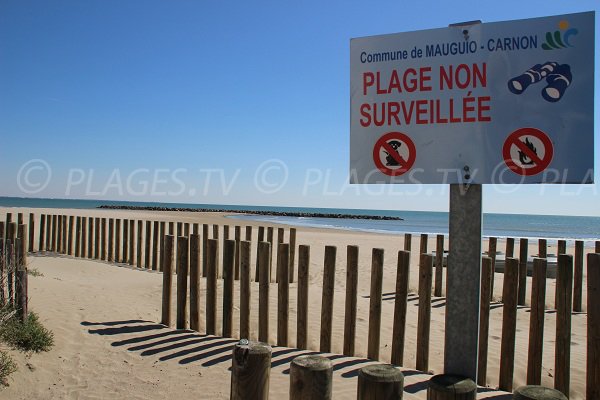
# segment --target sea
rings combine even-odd
[[[254,211],[272,211],[292,213],[330,213],[352,215],[390,216],[403,218],[400,220],[382,220],[362,219],[251,215],[240,214],[231,216],[231,219],[261,221],[276,224],[284,224],[303,227],[329,228],[356,231],[395,234],[414,233],[441,234],[448,235],[448,212],[388,210],[350,209],[231,205],[141,202],[97,200],[26,198],[10,197],[0,197],[0,207],[93,209],[101,205],[119,205],[153,207],[192,208],[206,208],[227,211],[233,210]],[[507,237],[536,239],[537,238],[594,241],[600,240],[600,217],[583,216],[536,215],[520,214],[483,213],[483,236],[503,238]]]

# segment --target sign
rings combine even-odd
[[[399,176],[410,170],[416,159],[416,150],[414,144],[410,138],[404,134],[399,132],[391,132],[382,136],[376,143],[373,150],[373,160],[378,169],[383,173],[389,176]]]
[[[534,128],[521,128],[510,135],[506,140],[503,147],[503,156],[506,164],[510,170],[522,176],[529,176],[538,174],[548,168],[553,156],[553,146],[549,137],[543,132]]]
[[[352,39],[350,47],[351,89],[350,167],[351,183],[569,183],[593,183],[594,143],[594,12],[494,23],[475,23],[445,28]]]

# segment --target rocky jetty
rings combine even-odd
[[[220,212],[270,216],[299,217],[331,218],[344,219],[358,219],[381,220],[403,220],[403,218],[398,217],[374,215],[360,215],[337,213],[323,213],[280,211],[256,210],[229,210],[219,209],[197,208],[184,208],[170,207],[148,206],[116,205],[101,205],[96,208],[102,209],[123,210],[167,211],[188,212]]]

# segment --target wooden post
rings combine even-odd
[[[240,262],[241,252],[240,248],[241,236],[241,227],[237,224],[234,229],[234,235],[236,246],[235,245],[236,253],[235,251],[234,270],[234,276],[235,280],[239,280],[240,278]]]
[[[248,339],[250,335],[250,311],[251,297],[250,282],[251,278],[250,271],[251,242],[247,241],[242,241],[240,244],[240,309],[240,337]]]
[[[94,223],[94,217],[88,217],[88,258],[94,258],[94,242],[95,238]]]
[[[480,319],[479,338],[477,383],[481,386],[486,386],[487,372],[487,363],[489,336],[489,326],[490,304],[489,300],[491,287],[490,286],[492,270],[492,261],[490,257],[482,257],[481,285],[480,298]]]
[[[190,223],[184,223],[184,236],[189,237],[190,233]]]
[[[296,243],[296,228],[290,228],[289,233],[290,254],[289,261],[289,283],[293,283],[295,275],[295,265]]]
[[[358,264],[359,246],[347,246],[347,258],[346,281],[345,312],[343,354],[351,357],[355,355],[356,318],[358,278]]]
[[[107,250],[106,241],[107,228],[106,221],[107,223],[106,218],[102,218],[101,221],[101,227],[100,248],[100,258],[101,260],[105,260],[107,259],[106,254],[106,248]]]
[[[55,252],[60,253],[62,253],[62,247],[63,241],[62,230],[63,220],[62,215],[58,215],[57,218],[57,230],[56,241]]]
[[[108,238],[107,257],[107,261],[110,262],[114,262],[114,237],[115,233],[114,224],[114,219],[109,217],[108,222]]]
[[[529,339],[527,372],[527,385],[541,385],[542,364],[543,342],[545,311],[546,278],[547,266],[547,259],[535,258],[534,260],[531,299],[530,322]]]
[[[128,256],[129,254],[128,261],[129,265],[133,266],[135,263],[135,252],[134,254],[135,248],[135,221],[133,220],[129,220],[129,238],[128,242],[129,246]],[[160,256],[161,258],[162,261],[162,252]],[[162,272],[162,267],[161,270]]]
[[[174,235],[174,222],[170,221],[172,222],[169,222],[168,227],[168,234],[170,235]]]
[[[417,337],[416,364],[416,369],[422,371],[427,372],[429,367],[429,346],[431,315],[431,297],[432,275],[433,257],[429,254],[421,254],[420,258],[419,273],[419,305],[418,314]]]
[[[268,241],[271,245],[271,251],[270,256],[271,260],[270,264],[269,264],[272,269],[273,266],[272,260],[273,254],[273,249],[274,239],[273,241],[274,233],[274,228],[272,227],[267,227],[267,243]],[[270,274],[271,280],[273,277],[273,272],[271,269]]]
[[[24,213],[21,212],[17,213],[17,226],[18,226],[24,223],[24,219],[23,214]]]
[[[404,238],[404,250],[411,252],[412,236],[410,233],[405,233]]]
[[[41,214],[40,217],[39,238],[38,247],[38,251],[40,252],[45,251],[45,232],[46,218],[45,214]],[[4,232],[2,232],[2,237],[4,234]]]
[[[277,248],[276,254],[278,254],[280,244],[284,243],[284,229],[282,228],[278,228],[277,231],[277,245],[276,250]],[[279,264],[277,260],[276,273],[276,282],[279,282],[280,278],[279,273]],[[288,260],[289,262],[289,258],[288,256]]]
[[[34,245],[35,217],[33,213],[29,213],[29,234],[28,251],[30,252],[34,252]],[[72,255],[72,247],[70,244],[69,251],[69,255]],[[71,215],[71,222],[69,226],[71,227],[72,225],[73,218]],[[71,233],[72,233],[72,228],[69,229],[71,229]],[[72,236],[71,234],[69,235]]]
[[[514,391],[513,396],[513,400],[568,400],[566,396],[557,390],[535,385],[529,385],[520,387]],[[589,396],[588,399],[592,399]]]
[[[48,215],[47,218],[47,245],[46,247],[47,251],[54,252],[55,245],[56,223],[56,216],[54,215]],[[6,223],[6,227],[8,230],[8,226],[9,222]],[[8,220],[8,215],[7,218]]]
[[[136,264],[138,268],[143,268],[142,259],[143,250],[142,252],[143,236],[143,221],[138,219],[137,224],[137,253],[136,251],[137,260]],[[164,256],[160,258],[163,259],[163,268],[164,266]],[[164,272],[164,267],[163,270]]]
[[[404,377],[401,371],[393,366],[388,364],[375,364],[361,368],[358,375],[357,400],[391,400],[402,399],[404,387]]]
[[[495,272],[496,257],[497,247],[497,237],[489,237],[488,242],[488,255],[492,261],[492,272],[490,278],[490,301],[493,301],[494,295]],[[505,270],[506,268],[506,262],[505,264]]]
[[[403,360],[405,339],[407,308],[407,302],[409,287],[410,251],[398,251],[396,284],[393,327],[391,357],[391,363],[395,365],[403,365]]]
[[[569,397],[570,379],[570,353],[571,331],[571,321],[573,278],[573,256],[564,254],[558,256],[557,275],[556,283],[557,289],[557,295],[556,304],[557,308],[556,317],[556,337],[555,360],[555,374],[554,387]]]
[[[145,223],[145,252],[144,250],[145,255],[144,264],[146,269],[151,269],[151,238],[152,240],[151,231],[152,227],[151,225],[151,221],[146,220]]]
[[[62,242],[61,253],[66,255],[67,251],[67,220],[68,220],[66,215],[62,215]]]
[[[219,239],[219,225],[217,224],[213,224],[212,229],[213,227],[213,239]]]
[[[511,392],[513,388],[514,360],[515,350],[516,321],[517,311],[518,283],[518,260],[514,258],[505,258],[505,265],[503,291],[503,301],[504,305],[503,310],[501,353],[499,379],[499,389]]]
[[[166,233],[166,225],[165,221],[161,221],[160,223],[159,234],[159,257],[158,270],[162,272],[163,268],[162,257],[160,257],[160,255],[164,250],[164,237]],[[190,245],[190,251],[191,249],[191,243]]]
[[[159,226],[158,221],[154,221],[153,226],[153,235],[152,258],[152,270],[156,271],[158,268],[158,248],[159,242],[158,238],[159,230]],[[188,259],[186,255],[186,263],[185,268],[187,272],[188,267],[187,262]],[[179,264],[177,267],[177,273],[179,273]],[[179,238],[177,244],[179,247]],[[187,246],[186,247],[187,252]]]
[[[5,239],[5,264],[7,268],[6,279],[7,293],[7,297],[5,300],[7,304],[14,305],[14,288],[13,284],[15,259],[16,243],[16,239],[14,233],[14,222],[9,222],[7,229],[7,235]]]
[[[264,241],[265,237],[265,232],[264,227],[260,226],[258,229],[257,250],[256,258],[255,281],[259,282],[260,278],[259,271],[259,250],[258,252],[260,242]]]
[[[506,238],[505,257],[506,258],[513,258],[514,256],[514,245],[515,239],[513,238]]]
[[[81,217],[77,215],[76,219],[75,238],[75,248],[74,253],[75,257],[80,257],[81,255]],[[43,217],[43,213],[42,216],[40,217]]]
[[[17,311],[19,318],[24,323],[27,319],[28,314],[28,277],[27,268],[19,267],[15,272],[15,299]],[[20,241],[21,239],[16,240]]]
[[[224,225],[223,228],[223,237],[224,241],[227,240],[229,240],[229,225]]]
[[[444,235],[437,235],[436,242],[435,272],[434,296],[439,297],[442,297],[443,273],[444,246]]]
[[[209,229],[208,224],[203,224],[202,227],[202,276],[205,277],[207,276],[207,248],[209,237],[208,238]]]
[[[193,229],[192,233],[198,235],[200,234],[199,229],[199,223],[193,223],[192,225],[192,229]]]
[[[95,232],[94,237],[95,235],[94,246],[94,259],[99,260],[100,258],[101,236],[100,238],[101,231],[101,227],[100,218],[96,216],[95,221]]]
[[[27,225],[20,223],[17,228],[17,238],[20,240],[16,249],[15,249],[17,257],[16,256],[17,266],[16,264],[17,269],[21,267],[25,269],[27,268]]]
[[[88,227],[87,221],[87,217],[82,217],[82,222],[81,249],[81,257],[83,258],[87,257],[87,250],[86,243],[88,242],[87,237],[87,225]],[[47,221],[50,222],[50,220],[48,217]],[[49,224],[48,227],[50,226]]]
[[[190,260],[189,259],[190,271],[190,329],[197,331],[199,331],[200,309],[200,237],[197,233],[190,236],[189,248]],[[163,245],[160,251],[164,251],[164,236],[160,238]],[[160,264],[164,269],[164,263],[162,262]],[[165,228],[161,225],[161,229]]]
[[[278,245],[277,266],[277,270],[279,279],[278,286],[278,306],[277,345],[287,347],[288,345],[289,308],[289,244],[283,242]]]
[[[174,238],[172,235],[167,235],[165,242],[165,250],[163,256],[164,261],[163,278],[162,308],[161,324],[171,327],[171,299],[172,277],[173,250]]]
[[[557,254],[566,254],[566,240],[558,240],[557,249]]]
[[[177,237],[177,316],[176,329],[186,329],[187,327],[186,321],[187,309],[187,289],[188,267],[188,238],[183,236]],[[156,264],[153,262],[153,270]]]
[[[259,242],[259,271],[260,269],[259,292],[259,341],[267,343],[269,342],[269,293],[271,262],[271,244],[267,242]]]
[[[379,360],[380,335],[381,323],[382,291],[384,253],[384,249],[374,248],[372,252],[371,281],[370,294],[369,323],[368,334],[368,347],[367,358],[374,360]]]
[[[271,367],[271,348],[268,344],[252,342],[242,338],[234,347],[232,357],[231,387],[230,400],[268,400],[269,396],[269,379]]]
[[[573,295],[573,312],[582,312],[583,278],[583,271],[584,249],[584,242],[578,239],[575,243],[574,270]]]
[[[297,314],[297,334],[296,347],[299,349],[307,349],[308,310],[308,294],[309,276],[310,254],[310,247],[306,245],[299,245],[298,277]]]
[[[206,254],[207,264],[207,272],[206,283],[207,287],[206,294],[206,333],[210,335],[216,335],[217,296],[217,280],[218,258],[218,240],[214,239],[209,239],[207,243],[207,250]]]
[[[595,399],[600,398],[600,254],[587,254],[587,263],[588,267],[587,280],[587,310],[588,314],[587,323],[587,357],[586,380],[586,399]]]
[[[521,237],[519,247],[519,273],[518,296],[518,305],[524,306],[526,301],[527,270],[528,254],[528,239]]]
[[[27,226],[23,224],[19,224],[18,230],[19,234],[16,243],[17,260],[15,274],[15,299],[16,307],[19,318],[22,322],[26,321],[28,314],[28,284],[27,265],[26,236]]]
[[[57,218],[57,224],[56,229],[55,242],[54,251],[58,253],[61,253],[62,249],[62,216],[58,215]]]
[[[233,328],[233,294],[234,272],[235,248],[235,240],[224,239],[223,250],[224,248],[223,259],[223,310],[222,333],[222,337],[231,337]]]
[[[475,400],[477,396],[477,385],[470,379],[454,375],[439,374],[430,378],[427,393],[427,400]]]
[[[596,254],[600,254],[600,241],[596,241],[595,244],[595,252]]]
[[[325,246],[324,266],[322,296],[321,319],[320,342],[320,352],[331,352],[332,327],[333,317],[334,288],[335,282],[336,250],[336,246]]]
[[[545,239],[540,239],[538,240],[539,254],[539,258],[546,258],[547,256],[547,240]]]
[[[182,236],[183,234],[183,223],[181,222],[177,222],[177,234],[178,236]]]
[[[69,216],[68,231],[67,248],[67,253],[69,256],[73,256],[73,242],[74,220],[74,216],[70,215],[72,216]],[[32,235],[34,227],[33,224],[33,214],[30,214],[30,248],[33,249],[33,237]]]
[[[420,237],[420,253],[418,254],[426,254],[428,249],[428,235],[426,234],[421,234]]]
[[[312,399],[331,400],[332,396],[332,382],[333,368],[331,360],[325,357],[317,355],[302,355],[293,359],[290,365],[290,400],[310,400]]]
[[[121,234],[121,220],[122,219],[118,218],[115,221],[115,228],[114,249],[114,261],[115,263],[119,263],[121,258],[120,256]]]

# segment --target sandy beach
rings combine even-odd
[[[28,399],[177,398],[226,399],[229,395],[231,345],[239,335],[239,285],[235,283],[233,339],[203,335],[204,319],[201,314],[200,332],[178,331],[159,325],[161,302],[162,273],[132,267],[48,253],[29,256],[29,269],[36,268],[43,275],[29,278],[30,308],[55,335],[55,346],[50,352],[28,356],[12,351],[20,370],[11,376],[8,387],[0,390],[0,397],[11,399]],[[355,398],[357,369],[371,362],[366,359],[372,248],[381,248],[385,251],[380,356],[380,362],[390,362],[397,254],[404,246],[403,235],[388,235],[302,227],[297,229],[297,244],[310,245],[310,276],[308,349],[318,351],[324,245],[337,246],[333,324],[333,344],[331,357],[334,361],[333,398]],[[0,209],[0,219],[4,220],[6,212],[12,212],[14,221],[18,212],[34,212],[38,218],[41,213],[214,224],[236,226],[254,226],[251,260],[255,260],[257,227],[265,224],[228,218],[226,213],[189,213],[102,210]],[[401,369],[405,372],[405,399],[425,399],[428,375],[415,371],[418,298],[418,237],[413,236],[404,364]],[[360,246],[357,313],[356,358],[341,356],[343,339],[346,268],[346,248],[349,244]],[[293,349],[296,343],[296,282],[290,285],[290,349],[273,347],[270,398],[287,398],[289,387],[289,361],[302,352]],[[586,313],[575,313],[572,317],[571,374],[571,399],[583,399],[585,390]],[[477,398],[511,399],[510,395],[493,390],[498,384],[503,304],[491,305],[487,384],[490,389],[482,389]],[[554,279],[547,279],[542,385],[553,387],[556,316],[554,312]],[[429,371],[433,373],[443,373],[444,323],[445,298],[433,296],[432,303]],[[519,307],[517,314],[517,332],[515,354],[514,388],[525,384],[526,374],[530,307]],[[257,338],[258,285],[252,282],[251,339]],[[270,342],[276,342],[277,290],[273,283],[270,314]],[[503,274],[495,274],[494,297],[498,301],[502,295]],[[537,242],[529,241],[529,254],[537,254]],[[548,241],[548,253],[556,253],[556,242]],[[435,237],[429,237],[428,250],[435,250]],[[530,299],[531,278],[527,277],[527,305]],[[206,284],[202,279],[200,292],[205,296]],[[498,241],[498,250],[504,251],[504,241]],[[220,315],[217,320],[218,334],[221,328]],[[514,254],[519,252],[517,239]],[[486,239],[482,249],[488,249]],[[219,281],[219,295],[223,289]]]

